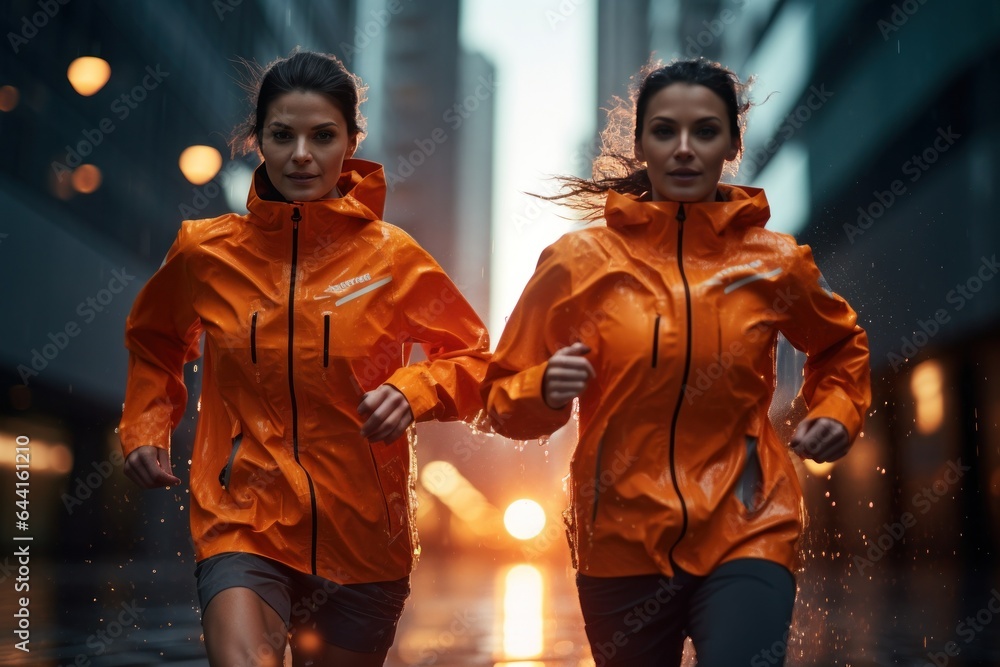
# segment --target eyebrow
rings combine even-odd
[[[707,116],[696,120],[695,123],[700,123],[710,121],[716,121],[721,123],[722,121],[719,117],[713,116]],[[674,119],[666,116],[655,116],[649,120],[650,122],[658,120],[675,123],[678,122]]]
[[[312,127],[311,130],[316,130],[332,126],[334,127],[338,127],[338,123],[332,121],[330,122],[322,123]],[[272,121],[269,125],[269,127],[274,126],[281,128],[285,128],[292,129],[292,126],[286,124],[279,121]]]

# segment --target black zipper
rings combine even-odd
[[[673,414],[670,433],[670,469],[672,482],[681,504],[682,514],[682,523],[681,532],[674,544],[670,547],[669,558],[675,572],[679,569],[674,559],[674,551],[685,535],[688,524],[688,513],[685,500],[681,494],[677,478],[675,461],[676,447],[676,434],[680,411],[690,371],[691,359],[692,319],[690,289],[684,270],[682,258],[683,242],[683,223],[687,219],[682,202],[676,216],[678,223],[677,261],[685,293],[686,317],[686,333],[685,360],[680,391]]]
[[[323,358],[323,366],[328,368],[329,358],[329,349],[330,327],[330,314],[324,314],[324,325]]]
[[[258,314],[256,310],[252,314],[250,336],[251,359],[253,364],[257,364],[256,337],[256,333]]]
[[[314,485],[310,475],[299,459],[299,444],[298,440],[297,407],[294,389],[294,373],[293,369],[294,347],[294,308],[297,267],[297,248],[298,224],[302,218],[298,207],[294,207],[292,218],[292,249],[289,300],[288,308],[289,312],[288,345],[288,367],[292,429],[293,449],[295,461],[302,469],[306,476],[309,488],[311,505],[312,519],[311,569],[313,575],[317,575],[317,506]]]
[[[654,324],[652,358],[652,367],[656,369],[658,358],[658,343],[661,315],[657,313]]]

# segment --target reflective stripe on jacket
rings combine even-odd
[[[548,358],[560,348],[582,340],[597,374],[580,398],[579,441],[572,459],[567,526],[581,572],[595,577],[657,573],[672,575],[675,567],[703,576],[725,561],[743,557],[765,558],[794,569],[803,519],[802,495],[788,448],[778,438],[767,415],[774,390],[775,347],[779,331],[808,356],[802,390],[809,418],[830,417],[844,424],[852,440],[859,434],[870,399],[868,340],[849,304],[827,289],[807,246],[798,246],[792,237],[763,229],[770,212],[762,189],[721,185],[725,201],[700,203],[650,202],[610,192],[605,209],[606,224],[568,233],[546,249],[507,324],[484,380],[483,393],[495,431],[522,440],[550,433],[567,422],[572,409],[551,410],[542,400],[542,381]]]
[[[200,333],[205,333],[200,409],[191,467],[191,527],[198,561],[226,550],[255,553],[340,583],[395,580],[408,574],[418,547],[412,521],[414,471],[406,435],[391,444],[371,443],[361,437],[357,407],[364,393],[386,382],[405,394],[416,421],[470,419],[482,408],[478,388],[488,362],[488,335],[480,319],[437,263],[405,232],[381,220],[386,186],[382,166],[361,160],[347,160],[338,186],[343,198],[287,203],[271,186],[263,166],[257,169],[248,199],[249,213],[185,222],[164,263],[139,294],[127,322],[126,343],[130,356],[125,406],[119,431],[125,455],[144,444],[169,449],[170,435],[182,417],[187,400],[182,367],[199,356]],[[412,344],[421,344],[429,360],[406,366]]]

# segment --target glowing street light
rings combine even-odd
[[[102,180],[102,174],[99,168],[91,164],[83,164],[76,168],[72,174],[71,181],[74,189],[83,194],[89,194],[94,192],[100,187]]]
[[[9,112],[17,107],[19,100],[19,92],[16,87],[9,85],[0,86],[0,111],[5,112]]]
[[[196,185],[202,185],[212,180],[218,173],[222,165],[222,157],[219,151],[211,146],[201,145],[194,145],[185,149],[181,154],[179,160],[179,166],[183,174],[188,181]]]
[[[84,96],[91,96],[98,92],[109,80],[111,72],[110,65],[104,60],[97,57],[86,56],[75,59],[69,66],[67,72],[68,79],[75,91]]]

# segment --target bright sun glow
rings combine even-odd
[[[510,504],[504,514],[504,524],[509,533],[517,539],[526,540],[533,538],[540,534],[546,523],[546,517],[543,508],[535,501],[528,499],[519,499]]]
[[[524,563],[511,568],[506,575],[504,587],[503,628],[503,649],[505,658],[514,659],[534,658],[541,655],[544,643],[543,628],[543,578],[541,572],[535,567]]]

